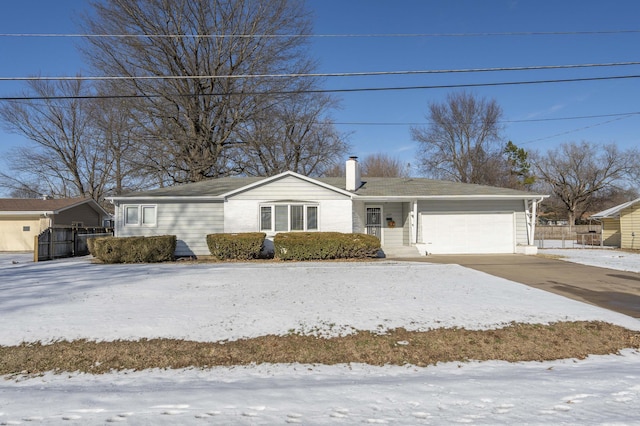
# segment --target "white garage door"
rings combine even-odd
[[[427,252],[433,254],[462,254],[485,253],[514,253],[515,249],[514,228],[514,212],[504,213],[458,213],[436,214],[423,213],[421,218],[422,234],[422,239],[426,246]]]

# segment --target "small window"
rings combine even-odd
[[[138,211],[138,206],[126,206],[125,209],[125,225],[138,225],[139,223],[138,216],[139,218]]]
[[[288,224],[288,205],[275,205],[275,232],[285,232],[289,231]]]
[[[156,210],[155,206],[143,206],[142,209],[142,224],[145,225],[155,225],[156,223]]]
[[[272,228],[272,207],[270,206],[262,206],[260,210],[261,211],[260,222],[260,229],[263,231],[270,231]]]
[[[124,208],[124,226],[156,226],[157,222],[157,210],[156,206],[148,205],[126,205]]]
[[[318,230],[318,207],[316,206],[307,206],[307,230]]]
[[[30,226],[23,226],[23,232],[30,232]]]
[[[291,221],[290,225],[292,231],[300,231],[304,230],[304,205],[290,205],[291,213]]]

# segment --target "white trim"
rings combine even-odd
[[[365,196],[354,194],[356,199],[367,202],[383,202],[387,201],[400,202],[400,201],[411,202],[417,200],[510,200],[541,200],[549,196],[531,195],[533,196],[513,195],[432,195],[398,196]]]
[[[258,224],[259,232],[265,232],[269,236],[274,235],[278,232],[319,232],[321,228],[320,217],[320,204],[316,202],[308,202],[302,201],[289,200],[285,201],[279,201],[258,203]],[[291,230],[291,206],[303,206],[303,230]],[[276,231],[276,206],[287,206],[287,229]],[[268,230],[262,229],[262,208],[269,207],[271,210],[271,229]],[[308,207],[316,208],[316,229],[308,229]]]
[[[128,228],[158,228],[158,216],[157,205],[153,204],[144,204],[131,203],[127,204],[122,204],[122,226]],[[127,223],[127,216],[126,211],[128,207],[134,207],[138,209],[137,223]],[[154,220],[152,224],[144,223],[144,216],[143,212],[145,208],[153,208],[153,218]]]
[[[410,225],[411,229],[410,230],[410,244],[416,244],[418,239],[419,226],[418,225],[419,214],[418,207],[418,200],[413,200],[413,207],[411,213],[410,211],[411,216],[410,221],[411,219]]]
[[[42,215],[46,216],[48,215],[55,214],[55,212],[53,211],[0,211],[0,216],[38,216]]]
[[[327,189],[347,196],[351,198],[355,195],[354,194],[331,185],[321,182],[309,177],[291,171],[287,171],[271,177],[269,177],[220,195],[223,198],[227,198],[242,192],[261,186],[288,176],[291,176]]]
[[[614,219],[620,217],[620,214],[623,209],[630,207],[639,202],[640,202],[640,198],[634,200],[612,207],[606,210],[602,211],[590,216],[590,218],[595,219],[610,218]]]

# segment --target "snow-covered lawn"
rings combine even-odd
[[[639,320],[455,265],[392,262],[352,263],[307,263],[96,265],[88,257],[33,264],[27,256],[0,255],[0,346],[26,342],[84,338],[99,340],[171,337],[208,341],[287,333],[293,330],[331,336],[359,329],[378,330],[397,327],[420,330],[439,327],[494,328],[513,321],[538,323],[568,320],[602,320],[640,331]],[[36,423],[47,424],[101,424],[112,421],[133,424],[273,424],[292,423],[321,424],[384,423],[395,424],[494,423],[640,423],[640,354],[628,349],[623,354],[539,363],[482,362],[444,364],[432,367],[345,365],[258,365],[246,367],[110,373],[98,376],[83,374],[49,374],[35,378],[9,378],[0,381],[0,424]]]
[[[640,273],[640,253],[627,252],[608,248],[588,248],[562,249],[555,248],[551,249],[543,249],[539,250],[539,254],[546,254],[562,256],[561,260],[563,260],[592,266],[603,267],[618,270]]]

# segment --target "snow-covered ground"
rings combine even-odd
[[[599,267],[603,267],[617,270],[635,272],[640,273],[640,253],[626,252],[609,248],[591,247],[588,246],[584,248],[562,249],[556,247],[538,250],[540,254],[560,255],[562,260]]]
[[[28,255],[4,255],[0,255],[0,344],[82,338],[101,340],[170,337],[207,341],[287,333],[293,330],[327,336],[348,333],[356,329],[381,330],[400,326],[420,330],[438,327],[493,328],[513,321],[538,323],[566,320],[602,320],[640,331],[639,320],[458,266],[386,261],[367,263],[307,263],[96,265],[88,258],[32,263]],[[431,367],[346,365],[256,365],[247,367],[119,372],[96,376],[76,373],[27,378],[15,377],[0,380],[0,424],[103,424],[110,421],[132,424],[342,424],[365,423],[412,424],[471,423],[640,424],[640,353],[628,349],[623,354],[539,363],[472,362],[443,364]],[[566,252],[599,252],[606,264],[612,252],[589,250],[562,250]]]

